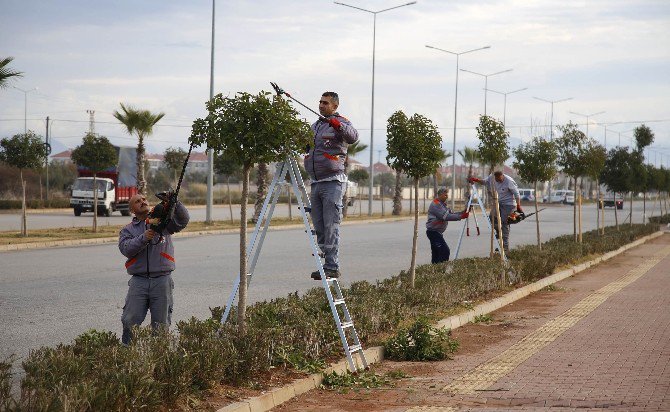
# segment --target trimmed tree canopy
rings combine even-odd
[[[118,155],[115,148],[106,137],[87,133],[83,140],[82,144],[73,150],[71,156],[73,162],[79,166],[85,167],[95,174],[115,165],[118,161]]]
[[[401,111],[397,111],[388,119],[387,130],[387,146],[388,154],[386,158],[387,164],[395,170],[399,170],[414,178],[419,178],[433,174],[444,157],[444,153],[441,148],[442,139],[437,127],[426,117],[415,113],[410,119]]]
[[[588,140],[585,134],[579,130],[576,124],[569,122],[566,126],[557,126],[563,135],[555,140],[558,150],[558,164],[566,174],[574,178],[585,175],[586,173],[586,166],[584,160],[584,155],[587,149]]]
[[[554,142],[545,140],[540,137],[535,137],[529,142],[521,145],[514,149],[514,155],[516,159],[512,166],[518,171],[521,178],[527,182],[534,182],[551,180],[556,175],[557,171],[556,163],[558,156],[556,147]]]
[[[626,147],[616,147],[608,152],[603,171],[600,176],[600,180],[606,185],[609,191],[621,193],[630,191],[632,187],[632,169],[630,166],[631,156]]]
[[[224,97],[221,93],[214,96],[206,105],[209,114],[204,118],[196,119],[193,124],[190,142],[199,145],[206,143],[208,147],[238,159],[246,167],[262,162],[267,163],[282,160],[288,155],[294,156],[302,152],[305,146],[311,142],[312,134],[308,124],[303,120],[297,119],[298,113],[287,101],[279,97],[263,91],[258,94],[238,93],[234,98]]]
[[[11,138],[5,138],[0,141],[0,160],[11,166],[21,169],[35,169],[41,167],[47,155],[46,148],[40,137],[31,131],[26,132],[28,133],[15,135]]]
[[[479,141],[477,152],[481,161],[489,167],[490,174],[496,166],[504,163],[509,157],[510,150],[508,141],[509,135],[506,131],[503,123],[489,116],[480,116],[479,126],[476,128]]]

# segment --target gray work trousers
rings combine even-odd
[[[503,245],[505,252],[509,252],[509,240],[510,226],[507,222],[507,217],[516,209],[516,205],[503,204],[499,204],[501,220],[501,224]],[[498,228],[497,224],[497,220],[495,214],[495,209],[493,209],[491,214],[496,236],[496,238],[499,238]]]
[[[339,270],[339,227],[342,216],[342,200],[344,183],[337,181],[312,183],[310,196],[311,208],[311,215],[317,237],[318,244],[325,257],[324,269]]]
[[[123,329],[122,342],[127,345],[132,340],[131,330],[133,326],[142,324],[149,310],[151,314],[151,325],[154,330],[161,326],[168,327],[171,323],[171,317],[173,306],[173,295],[174,283],[170,274],[156,277],[145,277],[137,275],[133,275],[128,282],[129,287],[125,302],[123,309],[122,320]]]

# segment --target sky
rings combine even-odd
[[[505,121],[513,147],[537,135],[549,136],[552,104],[537,99],[564,101],[553,104],[553,124],[577,123],[586,133],[588,117],[588,134],[609,148],[631,144],[632,130],[644,122],[657,136],[647,155],[650,163],[670,165],[670,0],[551,1],[547,0],[419,0],[414,4],[376,14],[373,161],[384,158],[386,121],[397,110],[425,115],[441,129],[444,149],[453,152],[457,57],[424,46],[459,52],[491,46],[487,49],[460,55],[459,68],[483,74],[514,70],[488,77],[488,89],[504,93],[528,88],[506,96],[484,90],[485,77],[459,70],[455,148],[477,147],[476,130],[479,116],[484,113]],[[205,116],[205,102],[209,99],[212,28],[212,1],[140,0],[92,1],[0,0],[0,57],[13,56],[12,68],[25,74],[0,91],[0,138],[10,137],[27,129],[44,136],[47,115],[52,121],[51,137],[55,152],[76,147],[89,128],[89,111],[94,111],[95,132],[108,137],[114,144],[130,146],[137,142],[112,115],[121,103],[166,114],[147,141],[148,152],[159,153],[170,147],[187,147],[193,119]],[[316,111],[322,91],[336,91],[341,95],[339,112],[353,122],[364,144],[370,143],[372,96],[373,14],[321,0],[218,1],[215,14],[214,91],[231,97],[238,92],[271,91],[271,80]],[[406,0],[343,0],[352,6],[377,11],[403,4]],[[317,119],[310,112],[298,107],[309,123]],[[362,163],[369,164],[370,150],[357,156]]]

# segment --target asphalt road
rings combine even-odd
[[[120,316],[127,288],[128,277],[123,267],[124,259],[114,244],[44,249],[0,253],[0,322],[3,332],[0,336],[0,359],[12,354],[25,357],[30,349],[71,341],[75,336],[92,328],[121,332]],[[175,289],[175,304],[173,322],[193,316],[203,318],[209,315],[209,307],[223,306],[237,276],[239,240],[238,234],[175,238],[177,269],[174,273]],[[341,267],[345,286],[353,281],[378,279],[394,275],[407,268],[410,264],[413,221],[358,224],[342,226]],[[308,277],[315,266],[303,231],[295,229],[269,232],[250,290],[250,302],[282,296],[295,291],[302,292],[321,285]],[[544,239],[572,232],[572,207],[556,206],[542,212]],[[482,226],[482,236],[464,237],[461,257],[484,255],[488,253],[489,236]],[[512,227],[512,246],[535,242],[535,221],[526,221]],[[418,264],[428,263],[430,259],[430,246],[422,229],[419,236]],[[454,253],[462,223],[452,223],[445,236]],[[584,209],[584,231],[595,228],[595,207],[591,205]],[[613,225],[613,209],[606,209],[607,223]],[[641,221],[641,205],[635,204],[636,221]],[[421,229],[426,219],[421,219]]]

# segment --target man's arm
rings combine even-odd
[[[518,187],[516,183],[513,179],[508,177],[508,184],[509,188],[513,195],[516,202],[516,205],[517,211],[522,212],[521,201],[520,193]]]
[[[170,234],[174,234],[180,231],[186,227],[190,220],[190,216],[187,210],[183,204],[179,201],[177,201],[172,219],[169,222],[165,230]]]
[[[329,118],[328,122],[334,129],[337,137],[341,138],[343,140],[348,144],[352,144],[359,140],[358,133],[349,120],[340,116],[337,116]]]
[[[126,257],[130,258],[138,254],[142,250],[146,248],[150,240],[147,236],[147,232],[144,232],[138,236],[133,236],[125,226],[120,232],[119,237],[119,242],[118,246],[121,253]]]

